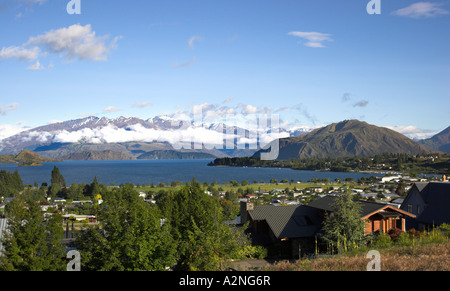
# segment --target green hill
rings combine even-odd
[[[403,135],[399,133],[389,129],[372,125],[356,120],[346,120],[341,122],[328,125],[301,136],[285,138],[279,140],[279,160],[284,160],[296,158],[307,158],[316,157],[323,158],[327,157],[332,158],[358,156],[366,157],[384,153],[404,153],[408,154],[429,153],[431,150]],[[260,157],[260,150],[253,157]]]
[[[48,159],[50,158],[43,157],[35,153],[30,151],[24,150],[15,156],[13,155],[4,155],[0,156],[0,163],[4,164],[5,163],[18,163],[20,167],[21,166],[37,166],[42,164],[42,163],[55,161],[52,159]]]

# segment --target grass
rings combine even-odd
[[[375,250],[379,252],[380,256],[380,271],[450,271],[450,241],[448,233],[439,231],[433,231],[420,235],[417,233],[405,233],[389,244],[384,243],[380,244],[375,243],[370,247],[365,247],[351,252],[330,256],[323,256],[318,258],[310,259],[305,258],[294,261],[281,261],[263,269],[265,270],[276,271],[366,271],[369,263],[372,261],[373,257],[367,255],[370,250]]]
[[[450,242],[444,243],[433,243],[414,247],[412,246],[405,247],[401,246],[387,248],[380,250],[380,271],[450,271]],[[288,261],[282,261],[263,269],[266,271],[366,271],[371,259],[366,258],[366,253],[358,253],[356,254],[345,254],[314,259],[303,259],[292,262]]]

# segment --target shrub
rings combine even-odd
[[[241,249],[240,250],[237,255],[237,259],[257,258],[260,259],[265,258],[267,255],[267,249],[262,246],[255,245],[255,246],[250,245],[246,245]]]
[[[389,235],[385,233],[381,233],[374,239],[375,246],[380,247],[387,247],[392,245],[393,243],[391,238],[390,235]]]
[[[412,240],[410,238],[408,233],[404,232],[402,232],[396,237],[395,242],[397,244],[403,246],[408,246],[412,244]]]

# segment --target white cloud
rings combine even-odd
[[[226,99],[222,102],[223,104],[231,102],[235,99],[231,97]]]
[[[134,107],[142,108],[151,106],[154,105],[150,102],[146,101],[142,102],[138,102],[132,105]]]
[[[397,10],[393,12],[394,15],[414,18],[429,17],[435,17],[441,15],[449,14],[449,11],[439,7],[441,5],[440,3],[424,2],[419,2],[410,5],[410,6]]]
[[[8,47],[3,47],[0,51],[0,58],[8,59],[11,58],[15,58],[21,60],[32,60],[37,58],[39,54],[39,49],[38,47],[34,47],[29,49],[22,46],[12,46]]]
[[[412,125],[404,126],[399,125],[401,126],[387,126],[385,127],[395,131],[396,131],[410,138],[418,140],[423,139],[424,139],[428,138],[438,133],[432,130],[426,129],[422,129]]]
[[[15,124],[0,124],[0,141],[11,136],[18,134],[28,129],[30,129],[21,123],[17,123]]]
[[[29,132],[23,141],[28,141],[34,139],[42,143],[73,143],[84,142],[97,144],[106,143],[116,143],[136,141],[141,142],[168,142],[177,149],[184,147],[186,149],[191,149],[191,142],[201,145],[211,149],[215,147],[219,149],[223,148],[224,139],[234,145],[235,138],[242,148],[245,143],[256,145],[257,139],[261,145],[264,146],[277,138],[282,138],[290,135],[285,132],[275,132],[268,134],[261,130],[257,138],[255,134],[247,138],[243,136],[243,132],[233,133],[225,133],[204,127],[195,127],[189,126],[179,129],[167,130],[151,128],[146,128],[140,124],[136,124],[122,129],[112,125],[92,129],[90,128],[85,128],[75,131],[62,130],[53,132],[45,132],[35,131]]]
[[[0,115],[5,115],[9,113],[11,111],[17,110],[19,108],[19,104],[16,102],[6,105],[6,108],[2,108],[4,107],[0,104]]]
[[[258,108],[254,106],[250,105],[246,105],[242,110],[242,114],[246,115],[249,114],[253,114],[257,112],[258,110]]]
[[[113,106],[109,106],[103,109],[104,114],[105,113],[108,112],[115,112],[119,111],[119,109]]]
[[[328,41],[329,42],[333,41],[330,34],[317,32],[310,32],[292,31],[287,34],[291,35],[305,39],[306,41],[304,44],[305,46],[315,48],[322,48],[327,47],[322,43]]]
[[[62,120],[51,120],[46,123],[48,124],[55,124],[63,122]]]
[[[36,60],[39,56],[43,57],[49,54],[56,54],[69,60],[76,60],[107,61],[107,56],[111,49],[116,48],[117,42],[121,37],[116,37],[108,44],[109,36],[97,36],[95,31],[93,31],[90,24],[83,26],[79,24],[75,24],[67,27],[49,31],[41,35],[29,38],[28,42],[19,46],[2,47],[0,51],[0,58],[7,59],[13,58],[21,60]],[[34,70],[43,69],[38,60],[35,64],[28,67],[29,70]],[[33,1],[37,3],[42,1]]]
[[[45,69],[40,63],[38,59],[35,64],[30,65],[27,69],[30,70],[41,70]]]
[[[105,41],[110,37],[106,36],[96,36],[96,32],[93,31],[90,24],[83,26],[79,24],[75,24],[66,28],[62,28],[50,31],[42,35],[30,38],[28,42],[29,45],[36,45],[42,47],[52,53],[64,54],[68,60],[77,59],[82,60],[103,61],[107,60],[107,55],[112,47],[113,49],[120,37],[115,37],[109,45]]]
[[[21,2],[29,4],[33,4],[35,3],[42,4],[47,1],[45,0],[16,0],[17,2]]]
[[[194,57],[187,61],[180,64],[176,61],[173,63],[172,67],[175,68],[179,68],[188,67],[190,66],[197,61],[197,57],[195,55]]]
[[[359,101],[352,106],[354,107],[366,107],[369,103],[370,102],[366,100],[363,100]]]
[[[191,49],[194,49],[194,42],[199,41],[203,41],[203,38],[200,36],[193,36],[188,39],[188,44]]]

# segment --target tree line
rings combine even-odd
[[[130,183],[110,188],[100,184],[103,202],[96,209],[98,225],[86,225],[76,233],[74,246],[81,253],[81,269],[88,271],[109,270],[113,271],[152,270],[221,270],[227,260],[259,256],[265,253],[262,248],[251,245],[249,239],[242,230],[229,225],[225,221],[224,208],[219,198],[205,194],[205,189],[194,179],[191,183],[187,183],[177,190],[162,192],[156,204],[144,201]],[[63,233],[61,213],[44,214],[39,206],[43,199],[39,194],[39,189],[29,189],[20,194],[16,192],[13,201],[7,204],[5,212],[8,222],[8,229],[2,241],[4,249],[0,259],[0,270],[66,270],[66,248],[62,243]],[[59,171],[54,171],[51,187],[55,185],[63,186],[64,182]]]
[[[450,170],[450,154],[440,153],[424,155],[416,155],[401,153],[386,153],[376,155],[369,157],[352,157],[330,158],[321,158],[317,157],[301,159],[277,160],[261,160],[260,158],[252,157],[218,158],[208,164],[209,166],[256,167],[269,167],[290,168],[300,170],[326,170],[336,172],[341,172],[379,170],[408,171],[418,173],[448,173]]]

